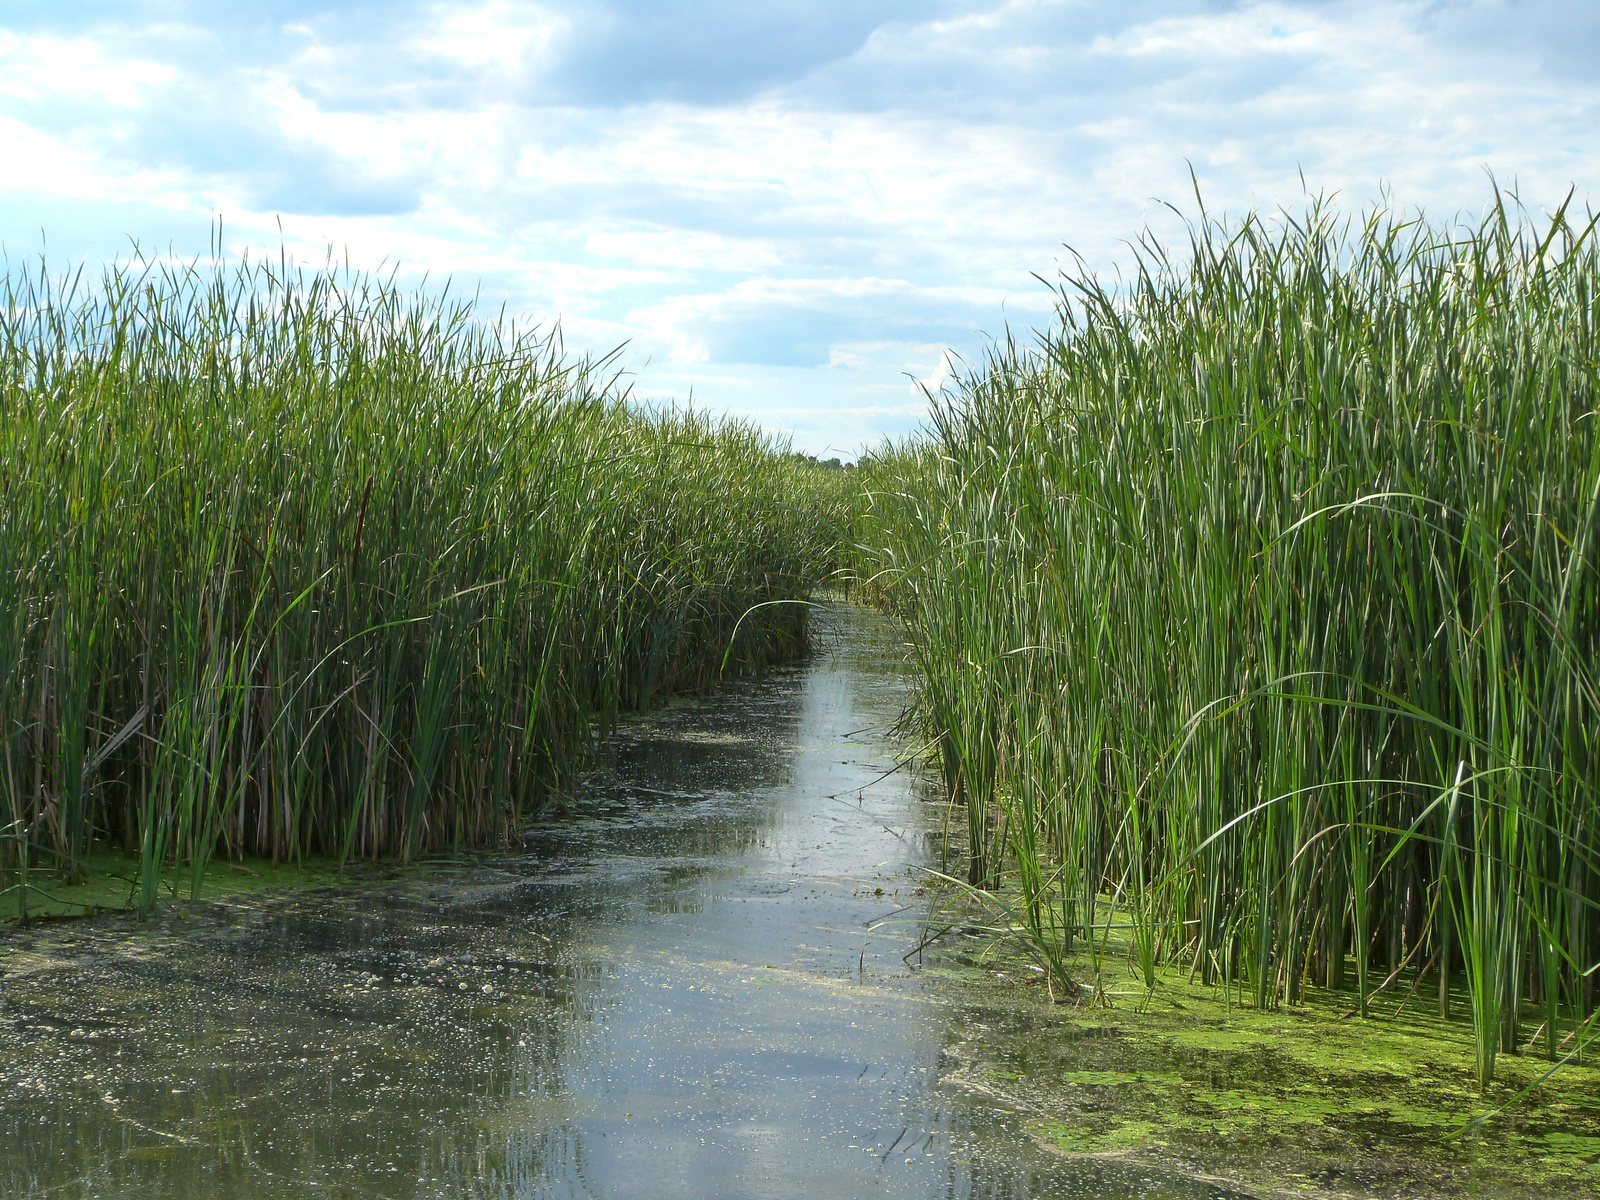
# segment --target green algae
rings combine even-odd
[[[1550,1062],[1534,1052],[1503,1056],[1495,1084],[1481,1092],[1476,1084],[1467,1003],[1455,1004],[1456,1020],[1439,1019],[1434,995],[1411,995],[1412,980],[1376,998],[1365,1020],[1355,1014],[1352,994],[1310,989],[1300,1005],[1258,1011],[1169,967],[1159,973],[1155,990],[1121,984],[1122,958],[1114,941],[1099,959],[1099,986],[1084,991],[1085,1005],[1049,1003],[1044,989],[1026,985],[1026,960],[1015,944],[1000,940],[982,953],[983,972],[953,965],[974,960],[957,946],[930,956],[928,980],[956,1004],[971,1007],[974,1020],[958,1022],[946,1054],[948,1083],[990,1096],[1027,1115],[1032,1140],[1052,1153],[1128,1160],[1188,1172],[1267,1195],[1429,1197],[1469,1192],[1478,1197],[1590,1196],[1600,1175],[1600,1066],[1569,1063],[1523,1097],[1518,1094],[1550,1071]],[[1085,954],[1071,962],[1075,979],[1094,980],[1096,963]]]
[[[1057,1081],[1067,1086],[1088,1086],[1109,1087],[1142,1084],[1159,1086],[1180,1083],[1180,1077],[1174,1074],[1158,1072],[1140,1072],[1130,1073],[1111,1071],[1086,1071],[1069,1071],[1057,1076]]]
[[[123,1152],[128,1158],[136,1162],[163,1163],[171,1159],[180,1148],[169,1144],[161,1143],[154,1144],[131,1146]]]
[[[207,864],[200,891],[202,902],[228,904],[280,895],[300,894],[359,883],[367,887],[417,879],[440,871],[457,869],[476,860],[429,860],[408,865],[364,862],[341,864],[333,858],[312,858],[284,864],[249,857],[236,860],[215,859]],[[71,881],[50,870],[35,868],[29,872],[26,915],[29,920],[59,920],[138,910],[139,858],[119,849],[102,846],[84,857],[82,877]],[[169,871],[163,882],[161,904],[183,921],[190,902],[189,871]],[[0,925],[17,923],[23,916],[17,870],[0,874],[7,893],[0,897]]]
[[[1058,1152],[1091,1156],[1110,1156],[1163,1144],[1158,1137],[1158,1127],[1154,1123],[1141,1121],[1123,1122],[1112,1121],[1093,1125],[1073,1125],[1057,1123],[1045,1123],[1029,1128],[1036,1138],[1045,1141]]]
[[[1545,1135],[1543,1139],[1546,1151],[1541,1160],[1568,1170],[1577,1170],[1589,1177],[1600,1177],[1600,1136],[1588,1136],[1563,1132],[1554,1132]]]

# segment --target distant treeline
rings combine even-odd
[[[797,452],[792,456],[797,460],[810,466],[830,471],[855,470],[855,464],[843,462],[837,457],[832,457],[825,459],[820,459],[815,455]]]
[[[632,408],[607,363],[567,358],[556,338],[478,320],[469,305],[399,291],[384,278],[250,262],[228,268],[135,263],[98,279],[12,274],[0,303],[0,863],[77,870],[98,838],[140,853],[146,904],[163,872],[180,868],[196,888],[212,854],[399,856],[500,842],[579,765],[612,714],[796,654],[806,635],[804,599],[835,567],[843,493],[756,428],[688,413],[647,416]]]
[[[1590,1035],[1600,954],[1600,427],[1600,272],[1594,220],[1567,209],[1534,222],[1499,195],[1486,222],[1452,229],[1376,210],[1352,221],[1323,204],[1275,219],[1199,220],[1183,253],[1144,239],[1133,271],[1113,287],[1085,273],[1062,279],[1056,321],[1033,343],[998,343],[985,365],[936,403],[931,432],[861,465],[865,502],[855,526],[875,589],[909,624],[947,788],[967,809],[972,886],[1003,893],[1039,954],[1053,964],[1115,906],[1132,927],[1140,973],[1154,987],[1156,962],[1179,963],[1263,1006],[1297,1002],[1309,985],[1354,989],[1361,1013],[1379,988],[1437,983],[1441,1008],[1465,998],[1476,1030],[1480,1076],[1534,1032],[1546,1054],[1560,1059]]]

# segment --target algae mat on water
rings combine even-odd
[[[1481,1093],[1474,1079],[1470,1024],[1437,1018],[1432,994],[1384,996],[1363,1022],[1347,994],[1314,991],[1302,1005],[1257,1012],[1177,973],[1164,972],[1153,995],[1134,982],[1109,983],[1095,1007],[1050,1003],[1038,970],[1005,947],[972,937],[928,957],[924,970],[967,1014],[945,1052],[946,1082],[1018,1111],[1038,1145],[1062,1155],[1142,1162],[1262,1196],[1507,1197],[1600,1195],[1600,1066],[1570,1063],[1525,1094],[1552,1064],[1532,1053],[1506,1057],[1494,1087]],[[1080,979],[1092,976],[1086,957],[1075,965]],[[1120,969],[1121,956],[1105,958],[1108,973]]]
[[[424,879],[438,873],[464,869],[478,860],[470,856],[429,858],[409,864],[360,861],[341,865],[335,858],[310,856],[291,863],[274,864],[268,859],[251,856],[238,860],[214,859],[206,864],[200,889],[203,900],[229,904],[354,884],[376,886],[395,880]],[[136,855],[102,845],[83,857],[84,877],[74,882],[49,869],[28,871],[24,908],[21,872],[9,871],[10,884],[0,896],[0,929],[19,923],[24,916],[30,921],[83,918],[112,913],[137,911],[140,862]],[[154,910],[182,919],[191,906],[193,874],[187,869],[166,872]]]

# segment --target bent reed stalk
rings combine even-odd
[[[147,910],[164,875],[178,869],[196,894],[212,855],[399,857],[500,842],[574,769],[614,713],[713,684],[720,675],[795,656],[806,640],[805,607],[772,602],[805,598],[834,567],[838,482],[753,427],[685,412],[649,415],[631,404],[609,361],[566,358],[558,336],[478,320],[470,304],[399,291],[390,277],[261,261],[209,266],[137,261],[96,281],[13,270],[0,285],[0,846],[0,882],[27,892],[29,868],[78,872],[97,838],[140,855],[139,893]]]
[[[1260,1007],[1302,1001],[1309,986],[1354,990],[1359,1013],[1385,984],[1436,975],[1441,1012],[1465,991],[1484,1086],[1533,1019],[1550,1058],[1570,1054],[1587,1033],[1600,957],[1600,812],[1599,431],[1600,275],[1595,223],[1562,210],[1537,224],[1499,192],[1488,219],[1468,228],[1439,228],[1378,209],[1352,221],[1319,199],[1301,214],[1192,223],[1186,257],[1143,237],[1131,278],[1111,287],[1084,271],[1061,279],[1055,323],[1030,345],[1007,336],[976,371],[934,402],[931,430],[865,464],[857,549],[883,602],[906,619],[947,789],[967,812],[971,885],[1003,896],[1018,929],[1051,962],[1118,911],[1149,987],[1155,958],[1186,967]]]

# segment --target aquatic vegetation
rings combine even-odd
[[[1600,577],[1595,568],[1600,495],[1596,224],[1565,207],[1536,222],[1500,193],[1482,224],[1445,228],[1378,209],[1351,220],[1319,200],[1301,214],[1194,223],[1186,255],[1144,238],[1129,278],[1110,285],[1084,271],[1062,278],[1055,322],[1031,344],[1009,337],[934,407],[929,432],[866,463],[854,531],[873,594],[906,620],[946,789],[966,814],[967,885],[998,898],[1043,965],[1058,966],[1077,945],[1093,951],[1114,907],[1132,928],[1139,977],[1154,990],[1158,963],[1177,964],[1255,1009],[1299,1003],[1313,985],[1351,991],[1362,1016],[1376,993],[1429,980],[1442,1012],[1466,996],[1480,1084],[1492,1082],[1498,1053],[1537,1048],[1554,1061],[1578,1056],[1593,1031],[1600,946],[1600,755]]]
[[[1266,1009],[1240,1006],[1180,968],[1162,967],[1160,990],[1147,997],[1137,977],[1114,980],[1099,1004],[1038,1004],[1039,988],[1019,986],[1029,975],[1029,957],[1015,940],[991,946],[980,973],[951,968],[952,951],[984,942],[970,934],[929,950],[930,984],[969,1014],[984,1014],[980,1030],[971,1019],[953,1023],[943,1058],[949,1084],[1024,1114],[1036,1143],[1065,1156],[1178,1168],[1187,1178],[1208,1178],[1249,1195],[1590,1195],[1600,1174],[1600,1067],[1570,1064],[1536,1090],[1516,1098],[1550,1066],[1532,1055],[1502,1060],[1494,1084],[1480,1091],[1471,1058],[1472,1028],[1465,1020],[1440,1018],[1427,998],[1394,991],[1372,997],[1369,1020],[1356,1019],[1354,995],[1310,985],[1303,1002]],[[1118,929],[1106,952],[1119,962],[1132,962],[1130,931]],[[1081,944],[1069,966],[1086,977],[1095,966]]]
[[[138,854],[143,905],[174,869],[197,891],[211,857],[399,857],[498,842],[566,777],[613,715],[797,653],[805,641],[800,601],[833,570],[844,473],[827,471],[750,426],[683,411],[649,413],[631,400],[611,361],[566,356],[558,334],[478,318],[472,305],[345,269],[217,260],[213,265],[142,261],[109,270],[102,280],[13,269],[0,285],[0,888],[25,904],[36,869],[76,876],[99,838]]]

